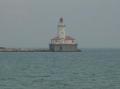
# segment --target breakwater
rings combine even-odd
[[[36,48],[38,49],[30,48],[0,48],[0,52],[50,52],[50,50],[46,48]]]
[[[51,50],[48,48],[8,48],[0,47],[0,52],[54,52],[53,50]],[[72,51],[55,51],[55,52],[81,52],[81,50],[79,48],[78,50]]]

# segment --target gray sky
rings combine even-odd
[[[35,48],[48,47],[51,38],[55,36],[57,31],[57,23],[60,17],[63,16],[64,18],[65,24],[67,25],[66,29],[66,33],[69,35],[73,36],[77,41],[79,45],[79,48],[106,48],[104,47],[111,48],[120,48],[120,17],[119,19],[120,13],[120,0],[0,0],[0,46],[11,47],[18,47],[31,48],[29,47]]]

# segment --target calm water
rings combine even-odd
[[[67,53],[63,52],[63,53],[24,53],[0,53],[0,89],[120,89],[120,49],[83,49],[83,52],[77,53],[78,52],[72,53],[71,52]]]

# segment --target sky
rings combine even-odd
[[[65,30],[67,34],[75,38],[78,44],[79,48],[120,48],[120,17],[119,19],[120,13],[120,0],[0,0],[0,46],[3,47],[27,48],[46,48],[50,42],[50,39],[56,36],[57,29],[57,25],[60,17],[63,17],[65,22],[66,26]]]

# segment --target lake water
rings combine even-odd
[[[54,52],[56,53],[48,52],[41,52],[35,53],[30,52],[12,53],[7,52],[5,53],[1,52],[0,55],[0,89],[120,89],[120,49],[83,49],[82,52],[67,52],[69,53],[63,52]]]

